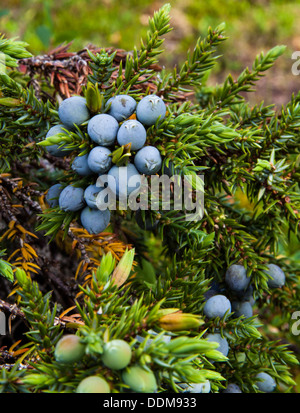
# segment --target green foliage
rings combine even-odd
[[[219,107],[225,107],[239,103],[239,101],[244,99],[240,95],[241,92],[250,92],[255,90],[250,88],[264,75],[264,72],[271,68],[277,58],[283,54],[285,50],[285,46],[277,46],[268,51],[266,55],[262,52],[255,60],[252,67],[252,72],[247,68],[242,72],[235,82],[230,74],[222,86],[216,88],[212,102],[213,105]]]
[[[49,307],[49,293],[43,296],[39,290],[36,282],[32,282],[22,270],[17,270],[16,277],[18,284],[18,293],[21,297],[21,307],[31,327],[27,334],[30,341],[27,346],[35,345],[32,351],[39,353],[40,359],[32,364],[34,370],[19,377],[18,385],[14,384],[18,392],[25,388],[28,391],[39,390],[49,392],[73,392],[83,377],[99,373],[99,367],[103,375],[109,377],[110,383],[116,393],[127,387],[122,381],[119,372],[108,369],[100,362],[104,344],[116,337],[128,339],[132,350],[132,360],[147,368],[152,368],[160,378],[161,386],[170,386],[178,392],[178,382],[202,381],[208,379],[212,380],[217,383],[224,378],[219,374],[210,369],[199,369],[199,365],[203,365],[206,355],[215,361],[225,361],[226,357],[217,351],[212,351],[219,345],[204,340],[199,336],[192,338],[183,336],[171,339],[168,345],[165,344],[163,332],[153,337],[150,328],[155,326],[159,320],[159,310],[161,302],[150,308],[142,304],[142,298],[130,305],[128,301],[129,290],[125,291],[123,297],[119,297],[115,284],[112,279],[107,282],[107,271],[111,257],[107,255],[104,259],[107,264],[99,266],[97,277],[93,276],[93,290],[84,288],[84,300],[81,305],[77,302],[77,308],[85,325],[69,325],[69,329],[75,329],[85,347],[85,356],[83,360],[71,365],[53,360],[55,347],[63,332],[59,320],[56,316],[57,310],[55,306],[52,311]],[[1,391],[11,390],[8,386],[9,379],[4,376],[2,380]],[[134,336],[142,327],[146,334],[141,342]],[[187,367],[187,358],[190,362]]]
[[[91,73],[84,91],[90,108],[96,113],[105,111],[105,103],[114,94],[127,93],[139,100],[153,90],[167,102],[167,116],[147,129],[147,143],[157,147],[163,158],[163,168],[171,168],[181,177],[188,175],[190,183],[204,194],[203,215],[194,220],[186,220],[187,210],[175,208],[173,199],[170,210],[163,210],[163,199],[159,199],[159,209],[154,214],[158,224],[152,231],[142,231],[135,223],[132,211],[117,210],[112,217],[107,244],[104,235],[94,255],[88,256],[84,246],[91,246],[91,236],[84,232],[81,238],[72,237],[71,252],[77,247],[88,271],[83,280],[78,279],[78,269],[75,278],[78,290],[70,310],[53,299],[51,290],[41,291],[39,284],[21,269],[15,270],[16,292],[20,309],[29,325],[21,358],[33,369],[3,371],[0,386],[2,392],[26,391],[73,393],[84,378],[95,375],[105,376],[112,392],[127,392],[128,388],[121,372],[106,368],[101,359],[105,343],[115,339],[124,340],[131,346],[133,356],[129,368],[137,365],[155,374],[159,392],[183,392],[181,384],[198,383],[210,380],[212,392],[221,392],[228,382],[238,383],[243,392],[258,392],[256,376],[259,371],[269,372],[276,381],[278,392],[294,392],[293,370],[300,362],[290,349],[290,343],[297,344],[296,336],[287,330],[292,323],[291,310],[297,310],[300,289],[298,260],[282,254],[291,236],[293,242],[299,242],[300,199],[299,194],[299,93],[278,111],[263,104],[251,107],[242,93],[254,90],[255,84],[285,51],[281,45],[257,56],[250,71],[247,67],[235,81],[230,74],[221,85],[211,88],[204,83],[217,60],[216,50],[225,39],[223,25],[208,30],[207,35],[199,39],[183,64],[172,71],[160,71],[157,65],[164,37],[170,30],[169,5],[164,5],[149,21],[149,29],[138,48],[127,54],[125,61],[115,64],[116,52],[104,50],[95,54],[89,51]],[[8,73],[1,75],[0,130],[1,172],[7,172],[14,163],[45,158],[44,146],[51,144],[68,144],[74,154],[64,160],[68,165],[58,179],[60,183],[84,186],[91,183],[88,177],[80,178],[68,168],[74,156],[90,148],[85,122],[74,130],[45,139],[46,132],[57,120],[57,102],[37,95],[35,90],[22,83],[16,70],[8,68]],[[202,311],[210,288],[215,283],[232,301],[238,298],[226,287],[225,270],[234,263],[244,264],[252,286],[255,314],[248,318],[230,313],[221,318],[207,319]],[[35,230],[51,243],[60,236],[64,239],[80,226],[77,213],[65,213],[57,207],[38,210],[39,223]],[[79,335],[86,350],[82,360],[68,367],[54,359],[54,352],[57,341],[66,331]],[[286,285],[281,289],[270,290],[265,266],[271,262],[280,265],[286,275]],[[218,345],[205,339],[208,332],[219,332],[229,343],[228,358],[218,352]],[[122,257],[107,252],[117,238],[125,240],[126,249]],[[282,325],[289,342],[281,342],[285,334],[273,337],[275,326],[279,331]],[[53,183],[58,183],[56,170],[49,172]],[[4,276],[11,278],[11,271],[4,265]],[[41,81],[39,91],[45,87]],[[72,314],[65,319],[66,311]]]
[[[6,39],[3,34],[0,38],[1,65],[9,67],[18,67],[18,59],[31,57],[32,55],[25,48],[29,45],[27,43],[20,41],[15,40],[17,39]],[[1,66],[1,72],[3,69]]]
[[[45,134],[45,132],[58,115],[55,111],[51,102],[44,103],[37,98],[32,87],[23,87],[18,81],[13,78],[15,73],[11,70],[6,73],[0,73],[0,83],[2,92],[4,97],[0,98],[1,109],[0,116],[0,132],[1,150],[0,171],[5,172],[10,170],[11,164],[16,158],[20,160],[29,156],[37,156],[38,152],[32,154],[32,150],[27,151],[28,145],[31,147],[35,145],[35,141]],[[10,116],[11,123],[7,124],[7,120]]]
[[[179,70],[175,67],[172,73],[168,74],[164,74],[157,84],[157,91],[164,94],[165,98],[172,97],[172,91],[180,91],[185,92],[190,90],[185,87],[189,86],[198,87],[206,74],[213,68],[218,57],[214,55],[217,46],[225,40],[224,31],[224,24],[220,24],[214,31],[210,26],[206,39],[199,38],[192,53],[188,52],[187,60],[183,64]]]
[[[12,282],[14,281],[14,278],[13,271],[10,264],[6,261],[2,259],[0,259],[0,274],[7,279]],[[5,255],[5,251],[0,251],[0,257]]]

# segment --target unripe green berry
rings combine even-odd
[[[157,386],[156,379],[154,373],[143,368],[137,365],[136,365],[127,369],[123,372],[122,376],[124,383],[128,385],[132,391],[136,392],[145,393],[155,393],[157,390]]]
[[[55,360],[61,363],[74,363],[81,360],[85,353],[85,345],[80,342],[80,337],[73,334],[69,334],[64,336],[58,341],[56,345],[54,354]]]
[[[123,340],[115,339],[105,344],[103,353],[102,357],[102,361],[106,367],[115,370],[120,370],[126,367],[130,362],[132,354],[131,348],[127,342]]]
[[[89,376],[82,380],[79,384],[76,391],[78,393],[110,393],[110,389],[109,385],[102,377],[96,376]]]
[[[80,342],[80,337],[74,334],[70,334],[64,336],[57,342],[54,355],[56,360],[61,363],[67,363],[67,364],[76,362],[80,361],[83,357],[85,353],[85,345]]]

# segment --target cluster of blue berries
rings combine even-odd
[[[250,283],[250,278],[247,274],[247,271],[243,265],[233,264],[227,270],[225,276],[225,286],[223,287],[219,284],[214,282],[205,297],[206,301],[203,310],[205,315],[209,320],[217,317],[222,318],[230,315],[236,317],[243,317],[248,318],[253,316],[253,306],[255,302],[253,294],[253,287]],[[270,289],[284,287],[286,277],[284,272],[277,264],[268,264],[265,272],[268,276],[268,285]],[[270,392],[274,391],[276,384],[272,376],[265,372],[260,372],[257,376],[257,386],[260,391],[265,392]],[[218,350],[225,356],[229,354],[230,347],[227,339],[218,332],[214,332],[207,335],[206,337],[208,341],[213,341],[219,344]],[[240,393],[241,391],[238,385],[232,383],[223,391],[226,393]]]
[[[221,287],[218,283],[213,283],[210,290],[206,293],[206,302],[204,308],[205,315],[209,318],[219,317],[223,318],[228,311],[228,314],[232,312],[238,317],[243,316],[247,318],[252,316],[253,312],[252,308],[255,302],[253,295],[253,287],[250,283],[250,277],[248,277],[247,272],[243,265],[237,264],[233,264],[227,270],[225,276],[225,281],[226,287]],[[265,271],[268,276],[268,284],[269,288],[281,288],[285,283],[285,275],[282,269],[278,265],[272,264],[267,265],[268,270]],[[233,299],[229,300],[226,295],[226,290]]]
[[[141,175],[150,175],[158,173],[161,168],[162,160],[159,150],[155,146],[145,145],[147,136],[147,128],[156,123],[158,119],[163,119],[166,114],[166,105],[160,97],[155,95],[148,95],[141,99],[138,104],[130,95],[116,95],[107,101],[105,107],[106,113],[97,114],[91,117],[85,97],[75,96],[65,99],[59,106],[58,113],[61,123],[50,128],[45,138],[70,131],[76,126],[82,126],[87,125],[87,134],[95,146],[87,154],[75,157],[70,167],[80,176],[90,176],[107,174],[108,178],[113,178],[107,184],[109,188],[117,197],[128,196],[141,185]],[[46,195],[46,200],[50,207],[58,206],[65,211],[81,211],[80,217],[82,226],[90,233],[96,234],[105,230],[110,221],[110,211],[96,204],[97,195],[105,188],[96,186],[96,181],[84,189],[73,185],[63,186],[59,184],[51,186]],[[130,145],[130,153],[134,154],[133,161],[126,164],[127,179],[127,188],[120,181],[120,166],[112,164],[112,152],[116,144],[120,146]],[[65,145],[55,145],[46,146],[47,151],[52,155],[58,157],[63,157],[71,153]],[[133,176],[136,186],[130,185],[129,181]]]

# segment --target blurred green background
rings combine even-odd
[[[244,1],[234,0],[175,0],[169,2],[173,6],[171,11],[173,31],[167,35],[165,47],[169,51],[163,57],[162,63],[168,67],[181,63],[185,58],[187,49],[192,48],[197,38],[206,34],[208,26],[214,27],[222,22],[226,23],[227,40],[220,49],[222,56],[209,81],[211,83],[220,82],[230,72],[235,76],[245,67],[251,65],[256,55],[278,44],[287,44],[287,50],[285,54],[267,76],[259,82],[258,92],[248,97],[254,102],[263,100],[267,103],[284,104],[289,100],[291,93],[298,91],[300,76],[292,75],[291,68],[294,62],[291,58],[292,53],[300,49],[300,0],[289,1],[279,0],[248,0]],[[149,16],[165,2],[149,0],[1,0],[0,9],[0,31],[8,36],[17,36],[30,44],[30,50],[35,54],[44,53],[64,42],[73,42],[72,50],[76,51],[92,43],[98,46],[123,48],[129,51],[135,45],[139,45],[140,38],[146,33]]]

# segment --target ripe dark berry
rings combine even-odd
[[[267,373],[263,372],[261,372],[256,375],[257,380],[256,384],[259,390],[266,393],[269,393],[274,391],[276,387],[276,383],[274,379]]]
[[[88,160],[88,154],[86,154],[84,155],[75,157],[71,166],[72,168],[78,175],[83,176],[87,176],[93,173],[93,171],[89,168],[87,160]]]
[[[161,168],[162,160],[160,153],[156,147],[150,146],[145,146],[137,152],[134,158],[134,163],[138,171],[143,174],[150,175],[157,173],[160,169]]]
[[[87,130],[88,134],[92,141],[96,143],[101,146],[105,146],[105,147],[113,145],[114,142],[117,136],[118,128],[119,130],[119,125],[117,121],[113,116],[106,114],[98,114],[91,118],[88,124]]]
[[[248,301],[233,301],[232,304],[232,309],[236,317],[244,316],[246,318],[252,317],[253,315],[253,311],[251,303]]]
[[[190,393],[194,394],[199,393],[209,393],[211,389],[210,381],[208,380],[207,380],[203,383],[191,383],[187,384],[185,383],[180,383],[180,387],[184,389],[184,393]]]
[[[99,187],[95,185],[91,184],[85,189],[84,193],[84,197],[85,201],[90,208],[92,208],[96,209],[97,207],[96,201],[98,193],[100,192],[104,189],[103,187]]]
[[[106,105],[107,107],[110,103],[110,108],[108,113],[112,116],[119,122],[123,121],[129,118],[134,112],[136,108],[136,102],[131,96],[127,95],[116,95],[108,100]]]
[[[244,290],[236,293],[236,294],[239,299],[239,301],[248,301],[253,306],[255,302],[255,299],[253,294],[254,290],[253,286],[251,285],[250,284],[244,292]]]
[[[108,175],[109,179],[108,184],[109,189],[115,194],[121,198],[128,196],[134,191],[140,187],[141,183],[141,176],[133,164],[129,163],[125,166],[119,167],[115,165],[109,170]]]
[[[143,98],[138,104],[136,110],[137,119],[143,124],[149,126],[155,124],[159,117],[162,119],[166,116],[166,106],[162,99],[158,96],[154,95],[148,95]]]
[[[68,149],[67,148],[66,150],[65,145],[54,144],[45,147],[46,151],[51,155],[57,157],[64,157],[68,155],[73,151]],[[46,138],[62,133],[66,133],[66,129],[67,131],[68,129],[65,125],[59,124],[50,128],[46,135]]]
[[[64,188],[60,194],[59,199],[59,206],[62,210],[67,211],[77,211],[81,209],[85,206],[84,195],[84,191],[83,189],[78,187],[74,187],[73,185],[68,185],[68,186]]]
[[[204,293],[204,297],[206,301],[213,296],[219,294],[221,294],[223,291],[222,287],[215,281],[213,281],[209,289]]]
[[[82,211],[80,217],[82,226],[91,234],[97,234],[102,232],[106,229],[109,224],[110,220],[110,211],[107,209],[103,211],[98,209],[93,209],[87,206]]]
[[[285,283],[285,275],[281,268],[278,266],[274,264],[269,264],[268,266],[267,264],[268,269],[266,272],[270,277],[268,281],[268,286],[271,288],[281,288]]]
[[[110,157],[111,152],[108,148],[101,146],[95,146],[90,152],[88,156],[87,163],[88,161],[88,167],[95,173],[102,174],[108,171],[111,166],[112,160],[111,155]]]
[[[247,277],[247,272],[245,268],[241,265],[238,265],[234,264],[229,267],[226,272],[225,276],[225,280],[227,284],[230,289],[231,290],[235,292],[240,292],[246,289],[247,288],[250,281],[250,277]]]
[[[90,115],[86,103],[86,98],[79,96],[73,96],[62,101],[62,102],[59,106],[58,110],[58,114],[60,119],[63,124],[72,129],[75,125],[80,125],[89,119]]]
[[[215,342],[219,344],[219,346],[216,350],[220,352],[225,356],[227,356],[229,351],[229,347],[227,339],[222,337],[221,334],[217,333],[211,333],[207,335],[206,339],[211,342]]]
[[[227,312],[231,313],[231,304],[227,297],[223,295],[219,294],[218,294],[209,298],[206,302],[204,308],[204,312],[207,317],[210,318],[220,317],[220,318],[224,317],[225,313]]]
[[[237,384],[231,383],[226,387],[227,388],[223,390],[222,393],[242,393],[241,389],[240,388]]]
[[[146,137],[147,133],[143,125],[138,121],[134,119],[131,119],[124,122],[120,127],[118,131],[117,138],[118,144],[121,146],[131,143],[131,150],[134,151],[141,149],[144,145],[146,141]]]
[[[61,184],[55,184],[49,188],[45,198],[49,206],[52,208],[56,207],[58,204],[58,199],[61,192],[63,188]]]

